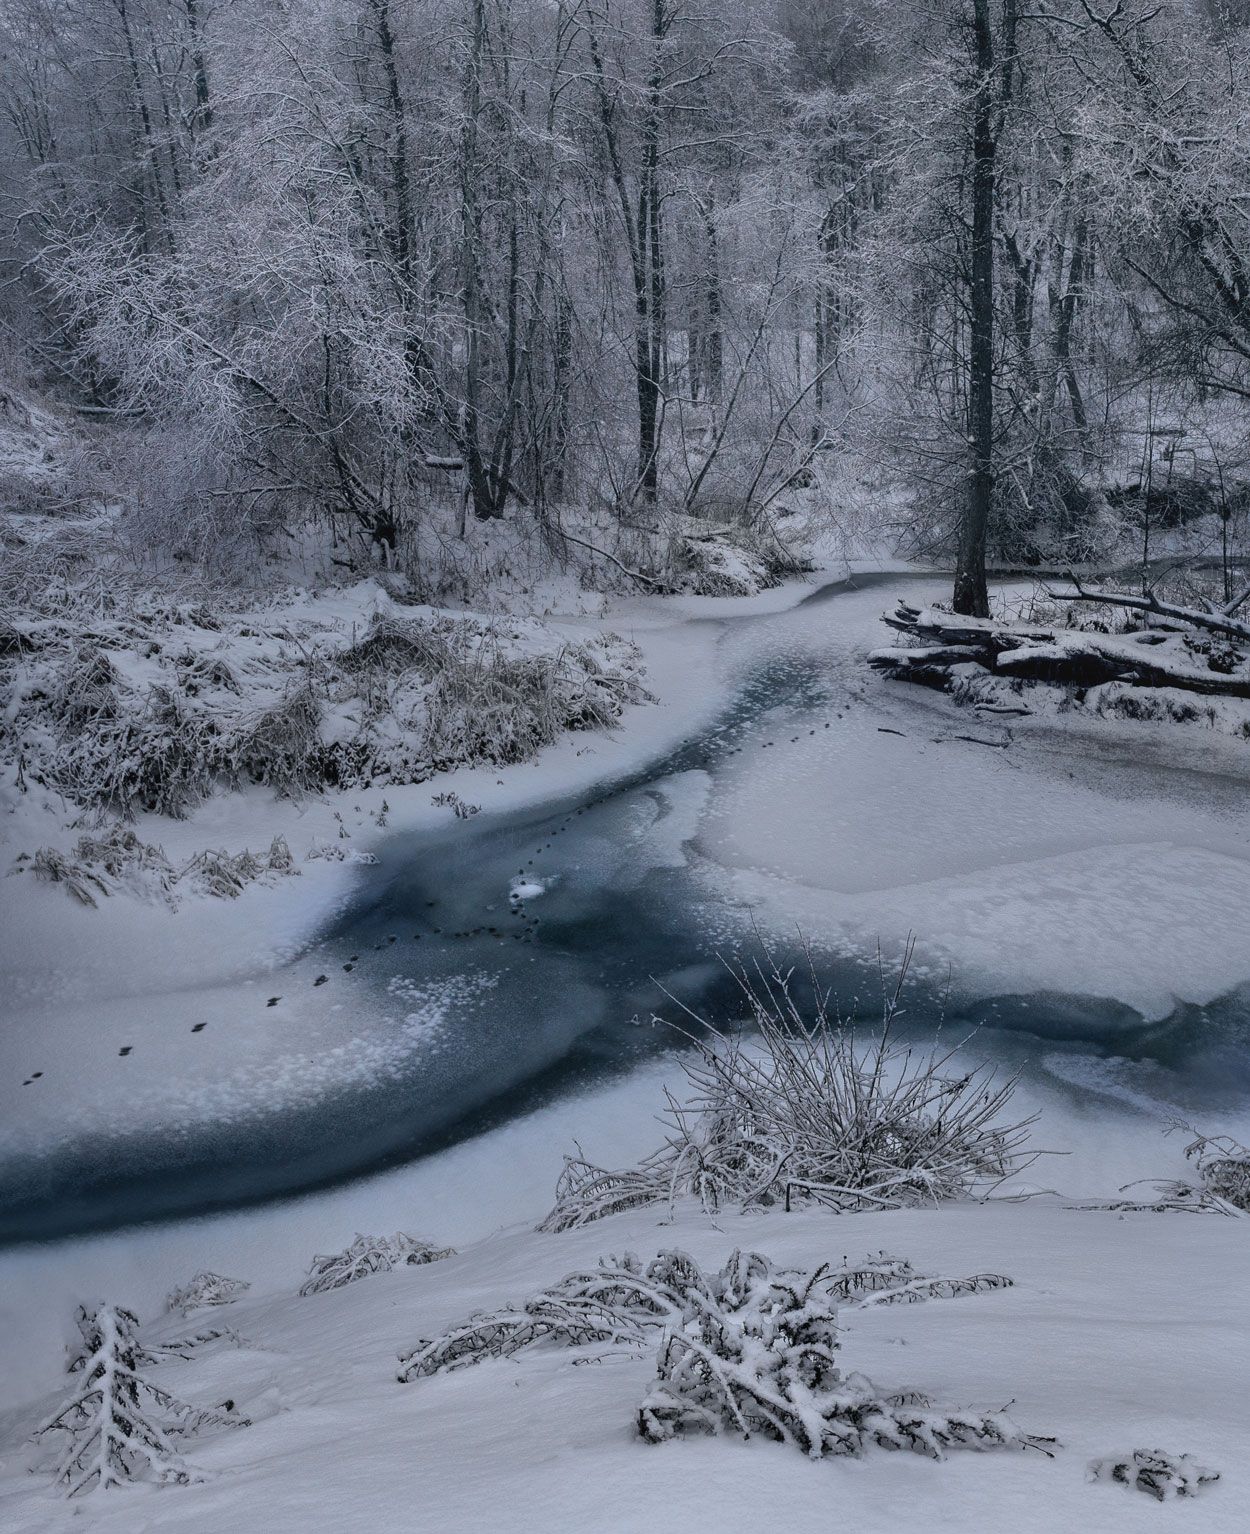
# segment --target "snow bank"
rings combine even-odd
[[[0,1507],[11,1534],[75,1528],[133,1529],[136,1516],[171,1531],[259,1525],[274,1534],[302,1534],[310,1526],[386,1530],[408,1525],[415,1500],[430,1527],[580,1534],[593,1526],[649,1534],[724,1528],[825,1529],[830,1516],[867,1534],[906,1529],[965,1531],[1009,1527],[1027,1534],[1082,1528],[1113,1534],[1142,1527],[1144,1501],[1120,1486],[1086,1482],[1087,1462],[1149,1446],[1189,1454],[1224,1474],[1196,1509],[1148,1508],[1153,1527],[1200,1527],[1208,1534],[1241,1528],[1243,1510],[1235,1483],[1250,1446],[1241,1400],[1250,1344],[1240,1320],[1241,1290],[1250,1273],[1241,1222],[1216,1218],[1090,1214],[1031,1205],[836,1216],[815,1212],[712,1221],[682,1213],[672,1226],[629,1215],[559,1238],[517,1230],[430,1265],[377,1275],[334,1292],[300,1299],[296,1266],[220,1313],[248,1342],[180,1372],[179,1389],[232,1397],[255,1424],[187,1450],[211,1479],[194,1486],[118,1492],[74,1509],[56,1498],[44,1477],[27,1475],[22,1435],[49,1401],[26,1401],[5,1415],[0,1453]],[[404,1386],[395,1383],[396,1355],[475,1309],[512,1302],[611,1251],[634,1250],[644,1257],[677,1245],[706,1266],[720,1266],[734,1246],[764,1251],[778,1263],[804,1269],[885,1249],[929,1273],[1006,1272],[1014,1287],[925,1304],[843,1310],[842,1356],[848,1367],[985,1411],[1006,1405],[1025,1429],[1054,1433],[1062,1445],[1055,1459],[1013,1454],[953,1456],[943,1464],[870,1450],[862,1460],[812,1462],[787,1446],[720,1438],[647,1446],[635,1434],[636,1411],[655,1371],[651,1353],[616,1352],[599,1367],[577,1367],[574,1355],[541,1351]],[[244,1278],[233,1253],[214,1256]]]

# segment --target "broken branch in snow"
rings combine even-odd
[[[1154,614],[1196,627],[1208,629],[1250,643],[1250,626],[1230,616],[1250,592],[1244,593],[1224,608],[1208,611],[1162,602],[1150,591],[1140,597],[1131,594],[1086,589],[1076,576],[1067,576],[1075,589],[1070,592],[1046,590],[1052,600],[1110,605]]]

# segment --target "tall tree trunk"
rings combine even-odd
[[[466,361],[465,394],[460,425],[466,478],[475,516],[484,521],[498,514],[488,468],[481,441],[482,349],[482,216],[479,201],[477,135],[482,93],[482,67],[485,48],[485,0],[473,0],[469,56],[464,87],[464,129],[462,134],[460,171],[462,266],[462,301],[465,326]]]
[[[212,122],[212,109],[208,76],[201,34],[197,0],[184,0],[184,4],[191,41],[191,53],[196,104],[191,125],[193,132],[209,129]]]
[[[986,545],[993,491],[994,382],[993,369],[994,315],[994,203],[996,176],[994,49],[988,0],[974,0],[974,27],[977,82],[973,106],[973,163],[969,309],[970,323],[968,424],[972,458],[970,483],[961,524],[953,599],[955,612],[984,618],[989,612],[986,579]]]
[[[156,140],[150,110],[147,102],[126,0],[112,0],[121,24],[135,109],[141,126],[143,145],[143,160],[149,174],[156,199],[162,236],[172,250],[173,234],[157,151]],[[144,245],[148,247],[150,231],[145,208],[143,222]]]
[[[723,329],[723,306],[719,244],[716,222],[714,186],[709,185],[707,197],[703,207],[706,245],[705,288],[705,382],[707,397],[715,411],[722,399],[724,342]]]

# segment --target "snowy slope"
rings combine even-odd
[[[225,1527],[302,1534],[309,1528],[373,1531],[421,1528],[560,1534],[743,1530],[1016,1531],[1020,1534],[1186,1528],[1217,1534],[1242,1527],[1250,1429],[1240,1408],[1250,1349],[1240,1310],[1250,1267],[1242,1222],[1214,1217],[1106,1215],[1031,1204],[846,1216],[813,1213],[724,1218],[719,1227],[692,1211],[663,1226],[650,1214],[624,1216],[557,1238],[514,1228],[431,1266],[370,1278],[328,1295],[295,1297],[301,1274],[292,1266],[270,1293],[251,1293],[223,1312],[248,1343],[172,1369],[169,1380],[194,1399],[235,1398],[256,1424],[193,1446],[188,1455],[210,1478],[187,1488],[121,1490],[92,1499],[79,1511],[57,1501],[42,1478],[25,1475],[26,1453],[15,1441],[52,1397],[6,1413],[0,1457],[0,1525],[13,1534],[65,1529],[204,1531]],[[403,1386],[394,1380],[397,1352],[480,1307],[515,1300],[602,1254],[630,1249],[644,1256],[675,1245],[716,1266],[737,1246],[763,1250],[780,1262],[803,1268],[884,1248],[930,1273],[1004,1272],[1016,1280],[1010,1290],[902,1307],[844,1311],[843,1359],[884,1386],[922,1388],[943,1404],[1009,1409],[1024,1430],[1056,1435],[1062,1446],[1054,1460],[1008,1452],[952,1454],[944,1464],[877,1451],[858,1461],[807,1462],[794,1448],[721,1439],[646,1446],[634,1435],[634,1413],[653,1372],[651,1357],[620,1354],[585,1368],[564,1353],[542,1351]],[[1126,1488],[1085,1482],[1088,1460],[1141,1447],[1191,1453],[1224,1476],[1196,1505],[1156,1506]],[[244,1278],[248,1267],[220,1251],[217,1267]],[[420,1211],[394,1209],[395,1221],[423,1229]]]

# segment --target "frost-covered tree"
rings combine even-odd
[[[55,1438],[60,1452],[54,1468],[55,1481],[69,1497],[138,1480],[183,1484],[197,1477],[181,1456],[178,1440],[206,1429],[246,1425],[246,1419],[226,1408],[196,1406],[182,1401],[150,1377],[148,1370],[166,1357],[182,1355],[199,1343],[222,1335],[219,1331],[156,1350],[139,1341],[137,1316],[125,1308],[103,1305],[93,1309],[81,1308],[76,1318],[81,1340],[68,1365],[77,1382],[66,1401],[36,1430],[35,1439]]]

